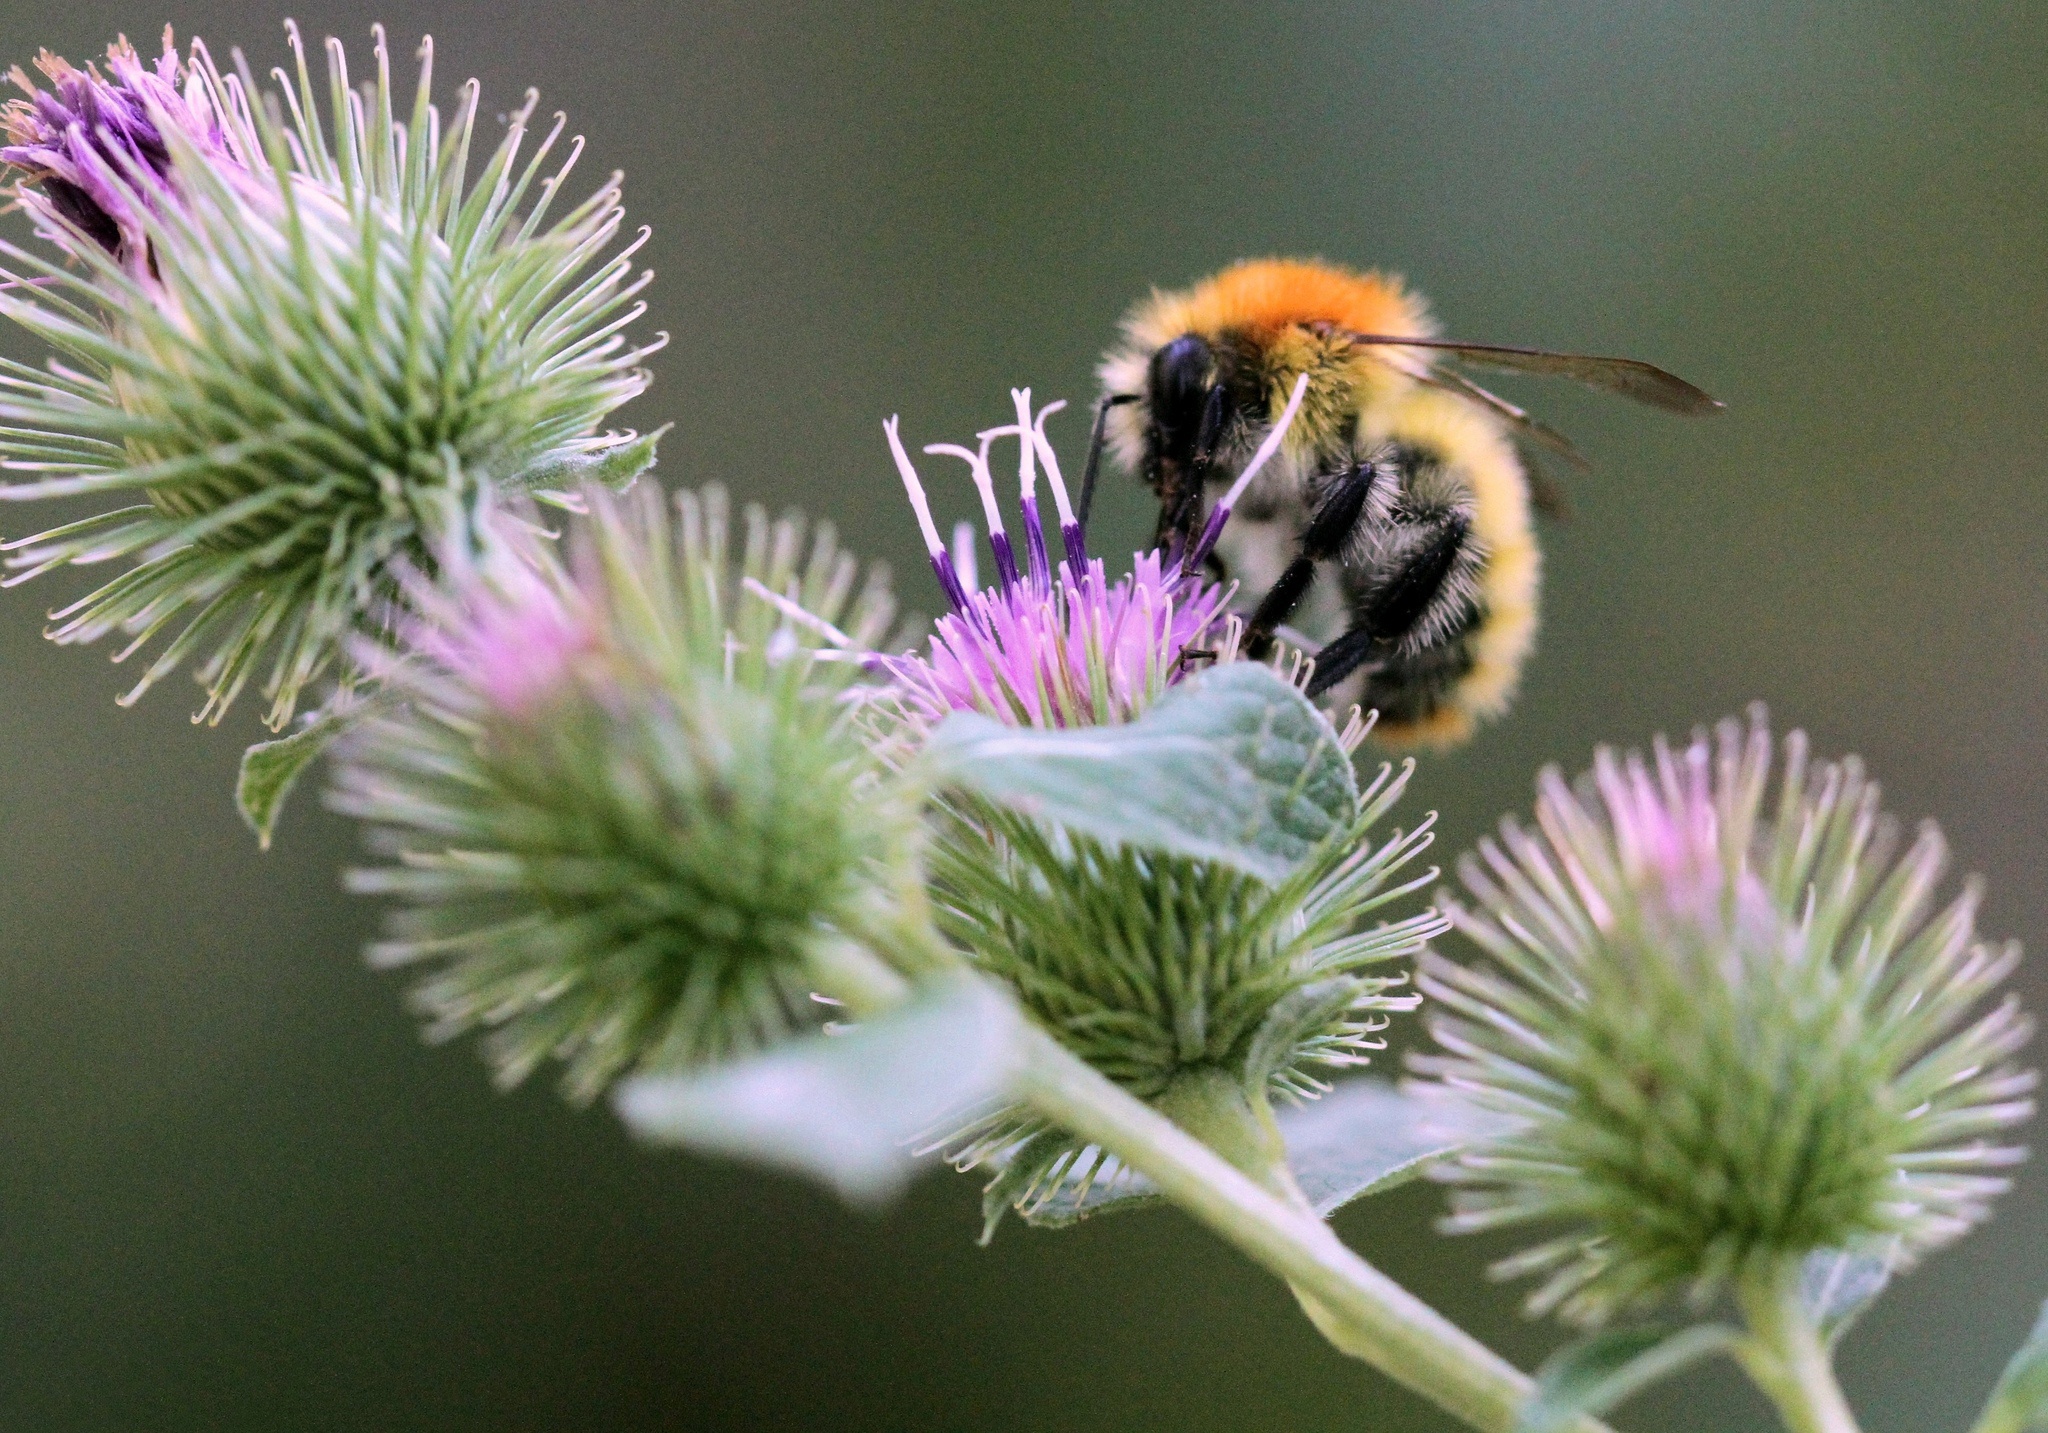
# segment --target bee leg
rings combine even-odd
[[[1304,534],[1299,555],[1292,561],[1259,604],[1245,628],[1244,643],[1247,656],[1262,660],[1271,650],[1275,629],[1291,616],[1313,583],[1317,563],[1336,557],[1356,527],[1379,476],[1378,465],[1369,461],[1358,463],[1339,476]]]
[[[1315,658],[1315,669],[1303,694],[1313,701],[1352,674],[1372,656],[1380,641],[1371,629],[1362,625],[1355,625],[1322,648]]]
[[[1139,401],[1140,394],[1110,394],[1098,401],[1076,509],[1076,523],[1085,533],[1102,457],[1106,446],[1106,430],[1109,410],[1113,407]]]
[[[1469,535],[1469,520],[1461,513],[1449,512],[1435,520],[1435,533],[1410,554],[1399,570],[1373,596],[1352,627],[1322,649],[1305,694],[1312,699],[1329,690],[1411,630],[1441,590]]]
[[[1155,544],[1163,548],[1171,546],[1177,553],[1196,537],[1202,518],[1203,499],[1216,448],[1227,416],[1227,394],[1221,383],[1209,386],[1190,461],[1178,470],[1162,496],[1162,509]]]

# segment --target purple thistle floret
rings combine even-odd
[[[1111,585],[1098,558],[1077,581],[1071,564],[1063,563],[1043,595],[1026,581],[970,594],[964,609],[940,618],[926,652],[877,657],[872,664],[889,678],[892,696],[916,730],[926,731],[954,711],[977,711],[1018,726],[1061,727],[1117,724],[1131,719],[1188,671],[1187,658],[1221,617],[1228,589],[1166,570],[1157,551],[1136,556],[1133,571]]]
[[[174,154],[165,130],[174,126],[187,143],[207,156],[239,166],[202,77],[181,65],[167,26],[159,59],[147,66],[124,36],[108,48],[106,74],[93,64],[82,70],[45,49],[35,63],[51,87],[42,91],[18,65],[7,76],[25,95],[0,108],[0,131],[9,143],[0,148],[0,162],[23,173],[18,189],[26,208],[43,220],[49,238],[70,248],[79,234],[124,265],[136,266],[146,252],[144,205],[171,181]]]
[[[1130,720],[1202,662],[1235,657],[1238,622],[1224,613],[1231,590],[1202,576],[1202,567],[1242,482],[1216,507],[1201,541],[1184,553],[1136,553],[1131,572],[1111,583],[1101,560],[1091,558],[1043,424],[1064,402],[1033,411],[1029,389],[1012,390],[1016,421],[978,433],[979,448],[933,443],[923,451],[963,459],[980,494],[999,584],[977,591],[968,542],[957,543],[959,556],[942,543],[921,483],[892,418],[883,425],[932,564],[953,611],[939,619],[925,652],[869,656],[869,665],[888,680],[885,702],[901,713],[910,734],[919,738],[953,711],[976,711],[1016,726],[1063,727],[1116,724]],[[1023,517],[1026,569],[1020,573],[989,473],[989,447],[1004,436],[1020,440],[1019,505]],[[1041,466],[1053,497],[1066,559],[1054,569],[1047,551],[1036,502],[1036,479]],[[1298,405],[1299,392],[1260,455],[1268,458]]]
[[[536,714],[576,676],[578,667],[594,669],[603,644],[603,626],[591,610],[585,590],[527,528],[487,512],[479,517],[474,554],[453,543],[446,544],[440,583],[415,576],[406,584],[413,617],[404,624],[405,646],[454,678],[454,689],[472,692],[483,701],[480,709],[518,722]],[[395,660],[374,644],[365,644],[362,655],[372,671]]]
[[[1778,939],[1779,917],[1772,911],[1766,884],[1746,860],[1725,850],[1728,792],[1717,786],[1708,747],[1700,741],[1675,754],[1659,739],[1653,765],[1633,755],[1620,759],[1609,748],[1596,751],[1588,793],[1575,793],[1556,769],[1541,774],[1539,818],[1570,841],[1593,830],[1600,818],[1587,813],[1604,809],[1616,870],[1600,873],[1600,858],[1582,845],[1570,846],[1569,877],[1580,890],[1597,928],[1608,934],[1624,919],[1626,905],[1654,938],[1672,939],[1682,932],[1708,932],[1758,949]],[[1602,873],[1617,877],[1632,894],[1632,902],[1601,894]],[[1598,798],[1590,808],[1580,795]]]
[[[1305,372],[1298,377],[1283,411],[1240,474],[1222,498],[1215,504],[1199,537],[1183,556],[1182,571],[1189,574],[1199,569],[1213,550],[1237,502],[1278,449],[1299,410],[1309,382],[1309,374]]]

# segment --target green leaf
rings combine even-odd
[[[657,445],[672,423],[645,435],[629,435],[625,440],[597,449],[547,457],[508,481],[508,486],[528,492],[571,492],[586,484],[598,484],[620,491],[657,464]]]
[[[1902,1243],[1895,1238],[1865,1249],[1818,1251],[1808,1256],[1801,1267],[1800,1302],[1825,1343],[1832,1348],[1888,1284],[1901,1261]]]
[[[1357,1078],[1341,1082],[1324,1098],[1276,1113],[1293,1175],[1316,1212],[1325,1217],[1356,1199],[1389,1190],[1419,1176],[1433,1162],[1510,1127],[1512,1121],[1437,1090],[1424,1094],[1375,1078]]]
[[[1008,1159],[984,1193],[984,1245],[990,1241],[1003,1214],[1013,1208],[1032,1227],[1064,1228],[1100,1213],[1137,1208],[1161,1198],[1154,1182],[1095,1146],[1080,1146],[1062,1131],[1047,1131],[1025,1142]],[[1052,1173],[1062,1154],[1074,1156],[1064,1168]]]
[[[1971,1433],[2035,1433],[2048,1428],[2048,1303],[2044,1305],[2028,1337],[2009,1362]]]
[[[958,978],[932,984],[904,1005],[841,1033],[804,1037],[728,1065],[690,1073],[641,1076],[623,1083],[613,1099],[619,1114],[635,1133],[651,1141],[738,1157],[815,1176],[855,1203],[878,1203],[896,1194],[915,1169],[908,1147],[950,1114],[1003,1095],[1019,1064],[1022,1023],[1014,1006],[981,978]]]
[[[1230,866],[1273,884],[1283,880],[1316,844],[1355,821],[1358,792],[1351,766],[1329,722],[1300,693],[1260,663],[1237,662],[1210,669],[1178,686],[1138,720],[1121,726],[1063,730],[1014,729],[979,714],[955,713],[936,730],[926,747],[944,780],[1023,814],[1110,845],[1130,845]]]
[[[1163,1196],[1152,1180],[1092,1145],[1051,1186],[1017,1212],[1034,1227],[1065,1228],[1097,1214],[1125,1211],[1158,1202]],[[1082,1163],[1092,1157],[1092,1166]]]
[[[239,810],[265,850],[270,848],[274,827],[287,798],[305,768],[366,711],[367,702],[356,702],[343,706],[330,705],[299,731],[282,738],[249,746],[242,756],[235,794]]]
[[[1325,1217],[1356,1199],[1401,1186],[1464,1145],[1508,1128],[1512,1122],[1452,1096],[1417,1094],[1381,1079],[1357,1078],[1341,1082],[1324,1098],[1275,1112],[1293,1175],[1317,1213]],[[1031,1196],[1017,1212],[1032,1226],[1062,1228],[1097,1214],[1139,1207],[1160,1197],[1153,1181],[1107,1156],[1076,1160],[1051,1181],[1045,1176],[1060,1155],[1077,1149],[1071,1137],[1055,1132],[1034,1137],[1012,1153],[984,1195],[985,1241],[1002,1215],[1027,1194]]]
[[[1538,1372],[1536,1389],[1518,1413],[1513,1433],[1555,1433],[1583,1415],[1599,1416],[1655,1382],[1705,1357],[1732,1347],[1741,1335],[1734,1329],[1721,1324],[1706,1324],[1675,1331],[1656,1328],[1610,1330],[1575,1343],[1553,1355]]]

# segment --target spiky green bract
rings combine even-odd
[[[86,643],[118,631],[133,638],[116,660],[153,645],[154,657],[124,703],[189,657],[207,694],[199,717],[217,721],[250,681],[259,684],[273,729],[286,724],[309,685],[336,670],[350,633],[372,628],[394,595],[396,570],[429,568],[448,495],[478,486],[516,486],[601,460],[631,439],[597,432],[603,417],[645,387],[644,348],[629,345],[622,332],[641,312],[628,247],[611,253],[622,222],[617,177],[557,218],[549,215],[581,141],[543,178],[562,121],[523,159],[534,96],[515,112],[501,144],[487,148],[474,81],[445,119],[429,102],[430,44],[408,120],[400,121],[381,31],[375,82],[351,91],[340,45],[328,42],[327,124],[303,57],[278,94],[258,94],[245,73],[221,75],[198,43],[177,83],[206,136],[143,89],[169,160],[163,171],[81,144],[76,155],[141,240],[112,253],[27,180],[17,193],[70,265],[1,245],[0,313],[56,351],[46,370],[0,362],[0,465],[35,476],[0,488],[4,499],[104,497],[128,504],[5,546],[15,583],[65,564],[123,563],[122,574],[52,616],[56,641]]]
[[[1369,834],[1401,795],[1413,763],[1398,772],[1387,766],[1357,801],[1354,819],[1322,841],[1277,885],[1231,867],[1046,829],[1014,812],[966,803],[931,855],[940,925],[983,969],[1004,979],[1036,1020],[1095,1068],[1212,1141],[1270,1128],[1269,1097],[1310,1098],[1329,1087],[1313,1071],[1365,1065],[1392,1013],[1415,1008],[1406,970],[1391,967],[1446,927],[1433,909],[1387,921],[1384,916],[1435,877],[1400,878],[1431,840],[1431,821],[1373,845]],[[950,1142],[958,1165],[1010,1162],[1000,1199],[1024,1208],[1062,1188],[1085,1204],[1087,1180],[1122,1178],[1121,1167],[1021,1110],[994,1112]]]
[[[1502,1277],[1547,1274],[1530,1305],[1590,1325],[1682,1290],[1699,1300],[1730,1283],[1773,1288],[1805,1254],[1894,1236],[1907,1257],[1957,1237],[1982,1218],[2019,1152],[1996,1136],[2030,1112],[2033,1077],[2009,1062],[2030,1031],[2013,998],[1973,1015],[2016,964],[2017,951],[1975,938],[1976,884],[1936,910],[1945,844],[1930,824],[1896,861],[1897,831],[1856,759],[1810,764],[1802,735],[1788,736],[1775,810],[1768,801],[1772,746],[1760,711],[1674,753],[1660,739],[1649,761],[1604,750],[1575,788],[1553,769],[1540,777],[1535,832],[1510,821],[1459,868],[1475,906],[1447,905],[1447,915],[1491,962],[1466,966],[1426,956],[1422,978],[1441,1055],[1418,1059],[1419,1068],[1521,1125],[1448,1165],[1456,1232],[1561,1224],[1562,1233],[1496,1266]]]
[[[810,970],[822,947],[872,923],[913,852],[917,800],[876,767],[848,726],[844,687],[857,668],[815,661],[762,588],[877,641],[891,606],[876,577],[854,598],[855,565],[820,526],[805,557],[802,526],[748,509],[741,551],[729,541],[723,492],[679,493],[672,525],[651,482],[621,500],[593,492],[565,569],[545,545],[500,530],[479,560],[448,554],[449,591],[416,596],[407,659],[374,666],[386,689],[377,711],[343,741],[332,803],[374,824],[396,864],[353,874],[352,888],[405,901],[374,961],[433,967],[413,996],[436,1038],[482,1027],[501,1081],[514,1084],[551,1056],[567,1062],[567,1091],[584,1101],[626,1070],[674,1070],[732,1057],[819,1023]]]

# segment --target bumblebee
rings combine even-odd
[[[1081,504],[1083,521],[1105,447],[1158,496],[1160,545],[1187,549],[1293,397],[1298,409],[1277,450],[1239,496],[1210,560],[1214,573],[1261,597],[1248,605],[1244,643],[1256,657],[1282,637],[1315,652],[1309,696],[1348,698],[1379,712],[1378,735],[1395,744],[1454,745],[1508,705],[1535,636],[1540,563],[1531,508],[1560,506],[1539,470],[1534,482],[1517,447],[1543,448],[1585,466],[1566,439],[1447,363],[1565,377],[1682,415],[1712,412],[1722,405],[1692,384],[1640,361],[1448,341],[1440,338],[1424,302],[1396,277],[1310,261],[1244,261],[1182,292],[1153,292],[1125,317],[1122,342],[1107,355]]]

